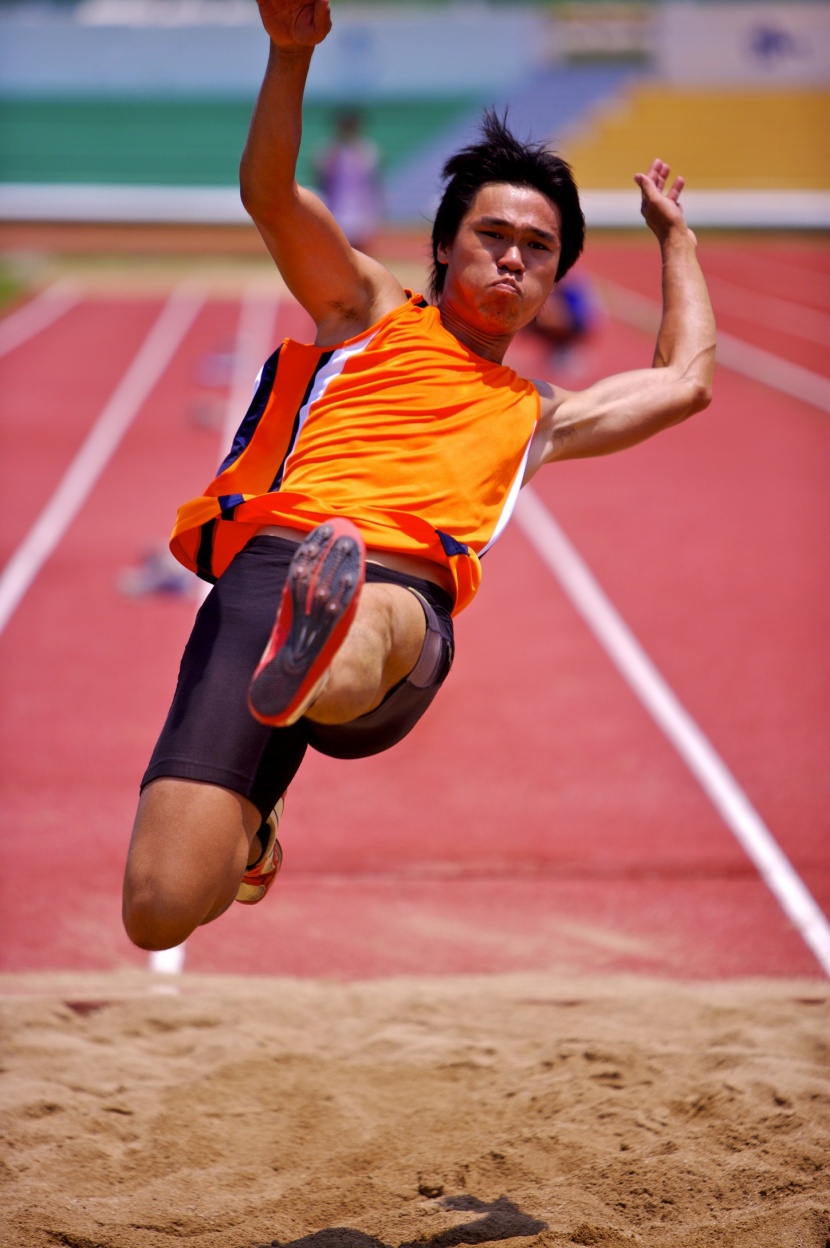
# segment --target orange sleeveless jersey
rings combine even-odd
[[[515,503],[540,409],[536,388],[509,368],[477,357],[442,327],[438,311],[415,295],[364,333],[332,349],[284,341],[262,368],[253,401],[235,436],[232,449],[205,493],[180,507],[170,549],[181,562],[207,580],[215,580],[258,528],[274,523],[310,529],[332,515],[348,517],[359,527],[369,548],[425,557],[450,570],[456,586],[455,614],[470,602],[481,580],[479,557],[501,532]]]

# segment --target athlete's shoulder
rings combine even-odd
[[[547,381],[535,379],[532,383],[539,397],[540,422],[553,418],[562,398],[563,392],[551,383]]]
[[[387,309],[365,331],[373,335],[388,328],[392,332],[410,333],[431,332],[433,324],[437,319],[437,309],[433,308],[420,293],[404,288],[402,299]]]

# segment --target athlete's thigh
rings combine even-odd
[[[143,780],[142,788],[163,777],[174,777],[226,788],[252,801],[265,820],[299,768],[306,746],[301,733],[294,728],[274,729],[260,724],[250,713],[247,701],[248,685],[273,627],[292,547],[273,537],[254,538],[236,557],[210,593],[198,613],[182,659],[175,695]]]

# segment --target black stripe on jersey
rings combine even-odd
[[[213,519],[201,525],[199,544],[195,559],[196,571],[200,578],[214,585],[217,579],[212,570],[213,546],[215,529],[217,520]]]
[[[441,542],[443,548],[446,554],[451,557],[460,555],[469,556],[470,552],[469,546],[460,542],[449,534],[436,528],[435,531]]]
[[[308,403],[316,379],[319,372],[330,360],[335,353],[335,349],[322,353],[310,378],[301,403],[295,414],[290,440],[286,453],[268,492],[278,492],[281,486],[287,460],[294,448],[299,430],[301,413]]]
[[[221,519],[226,520],[232,520],[237,506],[244,501],[244,495],[238,493],[231,495],[219,496],[217,500],[221,510]]]
[[[251,403],[236,432],[230,451],[218,469],[217,476],[221,474],[236,461],[248,446],[255,433],[266,407],[276,379],[279,357],[282,348],[280,345],[272,354],[263,366],[259,383]]]

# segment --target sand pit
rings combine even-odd
[[[830,988],[824,981],[752,981],[683,985],[632,978],[584,979],[531,975],[343,983],[186,975],[177,981],[128,971],[120,974],[0,976],[4,1077],[3,1248],[165,1248],[180,1243],[193,1248],[391,1248],[469,1244],[682,1248],[826,1248],[830,1238]]]

